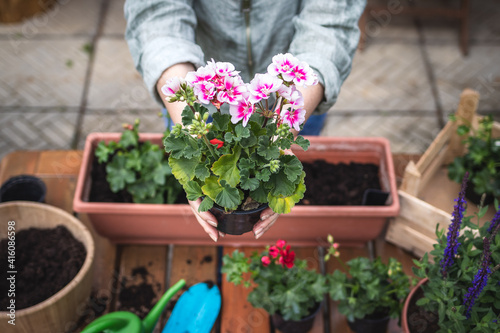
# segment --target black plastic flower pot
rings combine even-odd
[[[389,316],[385,316],[380,318],[367,318],[357,319],[353,322],[348,321],[348,325],[353,332],[360,333],[377,333],[386,332],[390,318]]]
[[[476,205],[478,205],[481,203],[482,195],[477,194],[475,191],[475,187],[473,183],[469,182],[467,187],[466,190],[465,197],[471,202]],[[491,204],[494,200],[494,198],[492,194],[486,194],[483,204],[485,206]]]
[[[280,313],[276,313],[271,316],[272,323],[275,329],[279,330],[283,333],[305,333],[311,330],[313,326],[316,315],[320,312],[321,307],[321,303],[318,303],[311,314],[297,321],[291,320],[284,320]]]
[[[226,213],[224,209],[215,205],[209,210],[216,218],[218,222],[218,230],[227,234],[234,235],[241,235],[252,230],[254,226],[260,219],[260,213],[269,206],[265,204],[256,209],[245,211],[234,211]]]
[[[0,202],[17,201],[31,201],[43,203],[46,195],[46,185],[40,178],[29,175],[20,175],[12,177],[2,184],[0,188]]]

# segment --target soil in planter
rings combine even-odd
[[[423,289],[418,288],[410,301],[407,314],[408,325],[410,332],[415,333],[417,332],[422,333],[434,333],[439,330],[438,321],[438,316],[434,313],[425,311],[424,309],[416,305],[416,303],[420,298],[424,297]]]
[[[16,287],[15,292],[16,309],[20,310],[37,304],[47,299],[62,289],[77,275],[83,264],[87,254],[84,245],[79,241],[75,239],[68,229],[62,226],[50,229],[43,229],[33,228],[17,231],[15,237],[15,258],[14,267],[17,272],[15,283]],[[0,273],[0,308],[6,309],[10,300],[7,296],[9,288],[7,269],[2,269]],[[0,263],[8,263],[8,240],[3,238],[0,242]]]
[[[352,162],[349,164],[342,163],[334,164],[321,160],[316,160],[310,163],[306,162],[302,162],[306,175],[305,180],[306,190],[304,198],[298,203],[302,205],[362,205],[364,192],[368,189],[381,189],[379,177],[379,166],[369,163],[356,163]]]
[[[98,163],[97,159],[93,159],[91,173],[91,185],[89,197],[89,202],[104,202],[127,203],[132,203],[133,201],[132,197],[127,191],[123,190],[116,193],[112,192],[110,188],[109,184],[106,179],[106,163]],[[188,202],[184,194],[180,194],[175,202],[177,204],[187,203]]]

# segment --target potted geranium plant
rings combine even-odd
[[[436,230],[437,242],[430,254],[432,258],[426,253],[420,261],[414,261],[417,266],[414,270],[415,274],[422,279],[406,300],[402,315],[404,332],[476,332],[486,333],[500,332],[500,290],[498,286],[500,282],[500,209],[492,220],[481,225],[479,221],[487,209],[481,209],[477,216],[478,222],[473,222],[472,216],[465,216],[466,205],[465,196],[468,174],[466,173],[452,216],[452,221],[446,234],[444,230]]]
[[[316,76],[307,64],[298,60],[290,54],[279,54],[273,58],[266,74],[256,74],[249,84],[245,84],[232,64],[212,61],[195,72],[189,72],[185,79],[171,78],[162,89],[170,102],[182,101],[188,103],[182,114],[182,124],[176,124],[164,141],[165,149],[169,154],[169,163],[173,174],[183,186],[189,200],[203,199],[198,211],[211,211],[218,219],[218,229],[223,232],[238,235],[250,231],[258,220],[260,211],[269,206],[275,213],[286,214],[302,198],[305,191],[303,166],[295,155],[285,153],[294,143],[306,150],[310,142],[301,136],[294,137],[291,129],[300,130],[305,118],[304,100],[296,86],[317,84]],[[202,104],[215,106],[216,110],[211,116],[213,121],[209,122],[209,109]],[[229,113],[221,112],[221,105],[229,104]],[[253,218],[242,218],[242,212],[253,214]],[[243,223],[241,227],[234,224]]]
[[[448,168],[448,177],[459,184],[463,178],[465,173],[469,172],[470,185],[467,187],[466,198],[475,204],[479,204],[483,194],[485,194],[484,205],[492,203],[494,198],[500,198],[500,138],[492,138],[493,121],[493,117],[490,115],[480,118],[478,128],[475,130],[471,124],[464,124],[457,127],[457,133],[461,136],[466,136],[464,141],[467,151],[463,156],[457,156]]]
[[[394,258],[389,258],[388,263],[384,264],[379,256],[374,260],[364,257],[357,257],[345,263],[340,259],[339,244],[335,243],[333,237],[329,234],[328,239],[331,245],[325,257],[326,261],[333,257],[339,262],[345,271],[336,270],[327,276],[329,284],[329,295],[334,301],[338,301],[338,311],[346,317],[349,327],[357,333],[385,332],[390,318],[395,318],[399,319],[403,305],[403,301],[409,293],[413,279],[409,277],[403,272],[401,263]]]
[[[249,258],[243,253],[236,250],[230,255],[224,255],[223,260],[222,273],[226,274],[227,280],[237,285],[242,283],[246,287],[254,286],[247,299],[254,307],[263,308],[271,315],[275,327],[279,329],[284,333],[289,332],[307,332],[312,327],[315,316],[319,311],[323,297],[326,292],[326,280],[324,276],[314,270],[307,269],[307,261],[295,258],[295,253],[284,240],[278,240],[274,246],[268,246],[263,253],[254,252]]]
[[[135,203],[165,203],[172,204],[176,202],[183,191],[181,186],[172,174],[166,155],[159,145],[147,140],[140,143],[138,130],[140,122],[138,118],[133,124],[123,124],[124,130],[119,141],[100,141],[96,147],[95,154],[98,164],[105,170],[105,178],[111,192],[117,194],[118,199],[124,202],[131,201]],[[97,190],[106,193],[102,188]]]

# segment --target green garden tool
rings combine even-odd
[[[146,317],[141,321],[139,317],[131,312],[123,311],[113,312],[105,315],[95,320],[86,327],[81,333],[98,333],[102,332],[111,333],[151,333],[165,307],[173,295],[175,295],[186,283],[184,279],[181,279],[174,285],[166,291],[166,292],[150,311]]]

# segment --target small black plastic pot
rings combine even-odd
[[[40,178],[29,175],[20,175],[12,177],[2,184],[0,188],[0,202],[17,201],[31,201],[43,203],[46,195],[46,185]]]
[[[311,314],[297,321],[291,320],[284,320],[280,313],[276,313],[271,316],[272,323],[275,329],[279,329],[283,333],[305,333],[311,330],[313,326],[316,315],[320,312],[321,306],[319,302]]]
[[[233,211],[227,214],[224,209],[215,205],[209,210],[216,218],[218,222],[217,229],[222,232],[232,235],[241,235],[247,232],[252,231],[254,226],[260,219],[260,215],[262,211],[269,206],[265,204],[256,209],[245,211]]]
[[[360,333],[377,333],[386,332],[390,318],[388,315],[380,318],[367,318],[357,319],[353,322],[347,321],[350,328],[353,332]]]
[[[481,202],[482,195],[480,195],[475,192],[475,187],[471,180],[470,180],[466,189],[465,196],[469,201],[478,206]],[[485,206],[491,204],[494,200],[494,196],[491,194],[486,194],[483,205]]]

